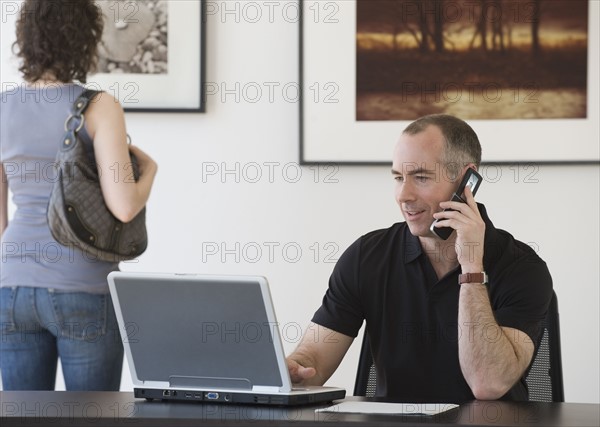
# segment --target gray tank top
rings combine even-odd
[[[82,86],[74,84],[54,85],[37,89],[22,84],[0,93],[0,157],[16,209],[1,239],[1,260],[0,287],[25,286],[52,288],[67,291],[80,291],[105,294],[108,290],[106,277],[110,271],[118,270],[118,264],[99,261],[73,247],[63,246],[54,240],[49,229],[46,217],[47,206],[52,187],[57,175],[54,161],[64,133],[64,123],[69,113],[70,107],[83,90]],[[92,150],[92,143],[84,128],[81,133],[88,149]]]

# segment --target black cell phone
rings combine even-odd
[[[464,193],[465,187],[469,187],[473,195],[475,195],[483,179],[473,168],[469,168],[466,172],[459,186],[454,194],[453,193],[452,201],[456,201],[466,203],[466,201],[462,198]],[[435,235],[444,240],[448,239],[454,230],[452,227],[446,227],[436,228],[435,225],[438,220],[435,220],[430,227],[430,229]],[[450,210],[452,209],[446,209],[443,211]]]

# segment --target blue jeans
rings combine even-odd
[[[44,288],[22,287],[0,288],[0,366],[3,390],[53,390],[55,386],[57,361],[60,357],[67,390],[119,391],[123,358],[123,348],[110,295],[79,292],[67,292]]]

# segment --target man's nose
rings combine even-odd
[[[398,185],[396,192],[396,199],[398,203],[402,203],[414,200],[414,188],[410,180],[406,180]]]

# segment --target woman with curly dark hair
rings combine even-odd
[[[106,280],[107,273],[118,269],[118,264],[98,260],[74,247],[62,246],[53,239],[46,220],[47,207],[56,172],[53,166],[64,132],[64,123],[73,102],[83,91],[88,73],[94,71],[98,58],[97,50],[103,30],[103,16],[92,0],[24,0],[16,27],[17,39],[13,48],[21,60],[20,70],[26,83],[1,94],[0,127],[0,154],[2,181],[0,185],[0,223],[2,268],[0,274],[0,323],[2,330],[0,361],[3,389],[8,390],[54,390],[58,358],[60,358],[67,390],[119,390],[122,369],[123,349]],[[147,202],[157,169],[156,163],[143,151],[127,144],[124,114],[119,102],[103,91],[95,97],[85,114],[85,124],[81,133],[89,151],[94,153],[101,175],[101,187],[108,208],[120,221],[127,222],[134,218]],[[138,158],[141,176],[137,182],[127,180],[130,163],[129,150]],[[8,222],[8,192],[10,188],[16,210]]]

